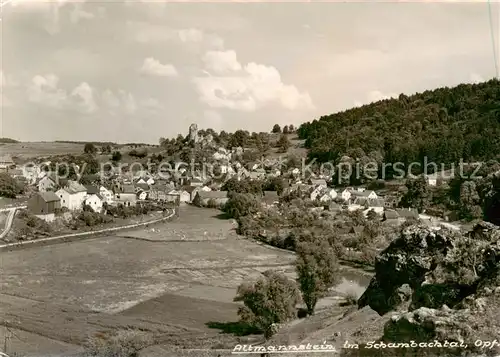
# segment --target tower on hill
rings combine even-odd
[[[189,137],[190,141],[192,141],[196,143],[198,140],[198,129],[197,124],[194,123],[190,125],[189,130]]]

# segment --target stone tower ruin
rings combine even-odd
[[[190,141],[192,141],[196,143],[198,140],[198,129],[197,124],[194,124],[194,123],[190,125],[189,130],[189,137]]]

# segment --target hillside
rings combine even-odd
[[[373,157],[382,155],[385,162],[421,162],[426,155],[429,162],[444,163],[458,162],[462,157],[464,161],[482,161],[495,158],[500,151],[500,81],[494,79],[480,84],[464,84],[451,88],[446,87],[409,96],[402,94],[396,99],[383,100],[339,113],[324,116],[317,120],[301,125],[297,132],[300,138],[306,140],[306,147],[310,149],[310,156],[321,161],[336,161],[343,155],[354,157],[366,156]]]

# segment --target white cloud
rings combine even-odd
[[[179,37],[182,42],[202,42],[204,38],[204,34],[201,30],[190,28],[192,29],[183,29],[178,31],[178,33]]]
[[[198,29],[191,28],[189,29],[182,29],[177,31],[178,36],[181,42],[186,43],[205,43],[210,46],[214,48],[222,49],[224,45],[223,39],[218,36],[206,33]]]
[[[132,93],[128,92],[124,90],[118,90],[117,94],[113,93],[114,92],[108,89],[102,93],[101,98],[102,102],[107,108],[111,114],[117,114],[118,110],[122,111],[126,114],[132,115],[137,111],[138,107],[135,98]]]
[[[242,65],[238,62],[236,52],[233,50],[228,50],[226,51],[209,51],[204,55],[202,59],[204,63],[207,70],[217,73],[223,73],[229,71],[238,71],[242,69]]]
[[[472,83],[480,83],[485,81],[483,77],[476,73],[471,73],[469,77],[469,81]]]
[[[254,111],[270,103],[277,103],[289,110],[306,109],[315,108],[308,93],[301,93],[295,86],[284,84],[278,70],[274,67],[251,62],[243,66],[238,62],[234,51],[226,51],[224,52],[209,52],[204,58],[208,70],[215,72],[232,70],[234,74],[230,76],[212,76],[209,72],[209,77],[196,77],[194,82],[200,95],[200,100],[209,106],[215,108],[224,108],[243,111]]]
[[[44,76],[40,75],[33,77],[30,84],[27,89],[28,98],[31,102],[55,108],[61,108],[65,105],[67,98],[67,94],[65,90],[58,88],[58,84],[59,80],[57,76],[53,74],[49,74]]]
[[[120,100],[111,90],[107,89],[102,94],[102,100],[103,102],[107,107],[112,109],[117,108],[120,106]]]
[[[150,57],[145,59],[141,68],[141,72],[151,75],[170,77],[177,76],[178,73],[175,67],[171,64],[162,64],[156,59]]]
[[[379,91],[375,90],[368,93],[367,98],[369,103],[392,98],[397,98],[398,96],[398,94],[392,93],[383,93]]]
[[[159,101],[157,99],[153,98],[148,98],[140,101],[140,106],[145,108],[146,109],[153,111],[159,110],[163,109],[163,107]]]
[[[138,109],[135,98],[134,97],[131,93],[127,93],[124,91],[120,91],[119,93],[121,97],[121,100],[124,105],[124,109],[125,113],[130,115],[135,113]]]
[[[76,99],[77,105],[79,105],[85,112],[90,113],[94,112],[97,108],[96,101],[95,103],[94,97],[93,90],[87,82],[83,82],[74,89],[71,94],[74,99]]]

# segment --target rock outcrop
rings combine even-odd
[[[376,273],[369,286],[358,302],[358,308],[369,306],[382,316],[391,311],[396,312],[385,326],[383,340],[398,342],[439,340],[469,344],[470,351],[475,340],[492,341],[497,337],[500,325],[500,228],[488,223],[479,223],[467,235],[444,229],[437,230],[421,225],[407,227],[401,234],[377,259],[375,267]]]

